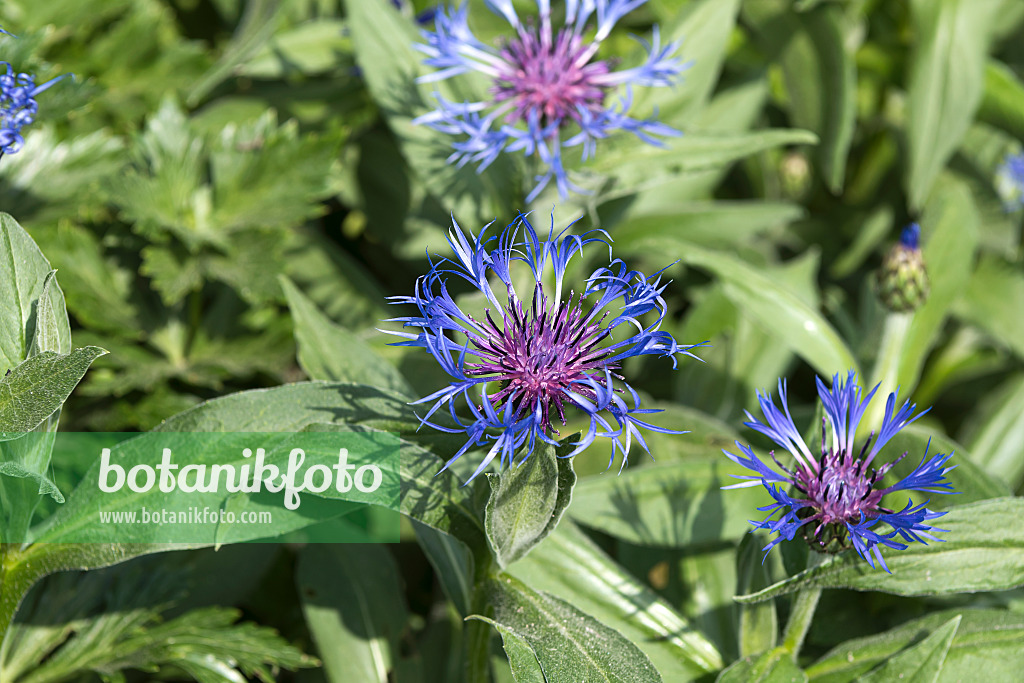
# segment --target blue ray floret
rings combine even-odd
[[[460,167],[473,161],[481,172],[504,152],[520,152],[539,160],[542,170],[527,200],[531,201],[553,178],[562,198],[580,189],[570,182],[563,163],[562,148],[581,147],[584,161],[595,153],[597,141],[619,131],[630,132],[646,143],[663,147],[660,137],[680,135],[678,131],[655,120],[629,117],[633,87],[664,87],[673,85],[687,65],[675,56],[679,46],[677,41],[663,45],[656,25],[650,42],[640,40],[647,54],[641,65],[616,71],[608,61],[596,59],[598,48],[621,18],[648,0],[567,0],[561,28],[553,27],[550,0],[537,0],[539,25],[520,17],[510,0],[485,0],[489,8],[509,22],[515,34],[497,48],[483,43],[470,31],[466,4],[437,8],[434,31],[423,31],[425,42],[416,47],[425,55],[424,64],[437,70],[420,78],[421,82],[436,82],[471,72],[483,74],[491,83],[488,101],[452,102],[437,94],[437,109],[413,121],[457,137],[449,160]],[[588,40],[590,26],[594,32]]]
[[[658,329],[666,314],[661,271],[649,277],[609,255],[610,265],[596,269],[585,282],[582,293],[564,293],[563,282],[569,262],[589,244],[608,244],[603,230],[571,235],[570,227],[555,233],[553,216],[545,239],[522,213],[499,233],[489,234],[489,224],[475,236],[467,233],[454,221],[447,240],[455,256],[434,258],[429,272],[417,280],[414,296],[392,297],[392,303],[415,305],[419,314],[392,319],[403,324],[404,330],[389,332],[405,339],[395,345],[423,347],[450,377],[450,384],[415,403],[430,405],[420,422],[442,431],[465,434],[467,441],[450,459],[443,470],[474,446],[489,448],[470,480],[482,472],[497,456],[502,466],[529,457],[538,443],[557,444],[554,420],[566,424],[566,410],[576,410],[588,421],[570,456],[580,452],[601,436],[612,440],[612,459],[620,452],[625,465],[633,440],[646,450],[642,429],[671,434],[683,433],[650,424],[645,417],[661,411],[641,407],[640,397],[618,373],[624,359],[645,355],[669,357],[675,367],[677,354],[698,358],[690,351],[701,344],[679,345],[670,333]],[[481,293],[486,301],[476,316],[460,307],[448,287],[462,281]],[[444,408],[452,419],[443,426],[431,417]],[[525,276],[528,290],[517,289],[513,282],[522,283]]]
[[[801,532],[814,549],[828,551],[853,547],[874,569],[876,561],[889,572],[881,553],[882,546],[901,551],[911,542],[939,541],[932,533],[944,531],[927,523],[946,513],[927,510],[927,501],[916,506],[910,501],[898,512],[882,506],[883,496],[898,491],[915,491],[944,494],[955,493],[945,475],[956,466],[946,466],[953,453],[928,456],[930,440],[918,466],[907,476],[891,486],[882,488],[881,479],[906,453],[876,468],[871,465],[884,446],[904,427],[921,417],[927,410],[915,414],[916,406],[906,401],[896,410],[896,393],[888,395],[883,420],[876,439],[873,431],[857,454],[854,443],[856,431],[869,404],[877,391],[877,386],[864,396],[851,370],[845,381],[835,374],[830,388],[817,378],[817,388],[824,411],[820,457],[815,457],[795,426],[788,408],[785,380],[779,380],[780,409],[769,392],[756,392],[765,422],[747,414],[745,425],[764,435],[789,452],[795,460],[791,470],[770,453],[774,468],[760,459],[749,446],[736,443],[742,456],[723,451],[732,461],[752,471],[753,475],[731,475],[744,481],[726,489],[763,485],[775,502],[758,510],[770,513],[764,521],[752,521],[753,526],[776,535],[764,549],[768,551],[782,540],[791,540]]]
[[[0,155],[19,153],[24,143],[21,133],[22,128],[33,123],[38,111],[36,96],[67,76],[61,76],[36,86],[33,75],[16,72],[9,63],[0,61],[0,66],[4,71],[0,75]],[[0,33],[11,35],[1,28]]]
[[[1008,154],[997,172],[997,189],[1002,197],[1007,210],[1010,211],[1024,207],[1024,153]]]

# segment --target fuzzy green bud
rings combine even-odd
[[[876,276],[876,290],[879,298],[885,307],[894,312],[909,312],[917,309],[926,301],[929,291],[929,280],[923,256],[919,246],[920,227],[914,223],[904,229],[900,241],[893,246],[886,255]]]

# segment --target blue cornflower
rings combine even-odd
[[[442,471],[473,446],[489,446],[489,450],[470,480],[480,474],[497,455],[502,465],[509,465],[522,447],[521,461],[532,453],[538,441],[556,445],[554,419],[566,424],[566,410],[573,408],[589,418],[589,426],[574,444],[573,455],[585,449],[599,436],[612,439],[612,460],[620,450],[625,464],[633,437],[647,451],[640,427],[661,433],[682,433],[649,424],[641,417],[661,411],[641,408],[641,399],[618,372],[624,359],[642,355],[669,356],[675,366],[677,353],[696,358],[690,350],[702,344],[682,346],[667,332],[658,329],[667,312],[660,272],[648,277],[617,259],[590,275],[581,294],[563,299],[563,280],[570,260],[590,243],[606,243],[603,231],[591,231],[578,236],[554,231],[554,217],[545,241],[522,213],[498,235],[488,235],[489,224],[476,236],[465,234],[455,220],[447,238],[455,257],[435,260],[428,273],[417,280],[414,296],[391,297],[393,303],[416,305],[419,315],[392,319],[413,331],[390,333],[407,339],[395,345],[426,348],[452,380],[448,386],[414,403],[432,404],[420,422],[444,432],[466,434],[467,441],[448,461]],[[449,279],[466,281],[486,297],[482,317],[463,311],[449,290]],[[442,426],[429,421],[433,413],[446,406],[455,426]],[[531,285],[522,299],[512,281],[523,283],[523,275]],[[645,326],[639,319],[648,314],[656,319]]]
[[[1008,154],[997,173],[997,189],[1003,200],[1008,211],[1024,207],[1024,153]]]
[[[884,445],[903,428],[929,411],[913,414],[916,407],[907,401],[895,413],[896,393],[889,394],[882,424],[873,446],[870,435],[857,456],[854,452],[854,435],[878,385],[862,399],[862,389],[855,382],[855,373],[851,371],[845,382],[835,375],[830,390],[817,378],[817,388],[824,410],[820,459],[814,457],[795,426],[788,408],[785,380],[779,380],[780,410],[769,392],[756,394],[767,425],[747,413],[745,425],[768,437],[791,453],[796,460],[792,471],[775,458],[774,451],[769,454],[779,470],[773,469],[756,456],[750,447],[736,442],[742,456],[723,451],[731,460],[756,473],[754,475],[731,475],[746,482],[724,487],[728,489],[764,485],[775,502],[758,510],[770,513],[768,518],[752,525],[778,535],[763,549],[768,551],[783,539],[792,540],[800,531],[813,548],[825,551],[853,547],[874,569],[876,560],[888,572],[880,547],[903,550],[907,545],[896,540],[897,536],[908,543],[939,539],[930,534],[947,530],[932,527],[928,522],[947,513],[929,511],[926,502],[915,507],[911,501],[899,512],[881,506],[883,496],[895,491],[918,491],[934,493],[955,493],[945,475],[956,466],[944,466],[953,454],[928,456],[928,445],[918,467],[901,481],[884,489],[880,484],[882,477],[908,453],[876,468],[870,466]],[[891,531],[875,529],[878,523],[891,527]],[[826,423],[831,424],[831,442],[827,438]]]
[[[4,73],[0,74],[0,155],[17,153],[23,145],[24,141],[20,131],[25,126],[34,122],[39,107],[34,97],[68,75],[66,74],[36,86],[31,74],[15,72],[9,63],[0,61],[0,65],[4,66]],[[1,28],[0,33],[11,35]]]
[[[584,160],[593,154],[597,141],[617,131],[629,131],[648,144],[663,146],[655,136],[677,136],[680,132],[655,120],[629,117],[633,86],[657,87],[670,86],[687,65],[674,56],[679,43],[662,46],[657,25],[650,43],[641,40],[648,54],[642,65],[613,72],[610,62],[595,59],[596,53],[619,19],[648,0],[567,0],[564,25],[556,32],[552,25],[550,0],[538,0],[539,26],[521,20],[510,0],[486,0],[487,6],[509,22],[517,33],[497,48],[481,43],[469,29],[465,5],[437,9],[434,32],[423,31],[426,42],[416,47],[427,56],[423,63],[439,70],[419,79],[423,82],[438,81],[475,70],[491,80],[490,101],[457,103],[436,94],[438,109],[413,121],[451,135],[466,136],[452,145],[455,151],[448,159],[460,167],[473,160],[481,172],[503,151],[536,156],[547,170],[535,177],[537,184],[526,199],[529,203],[554,178],[561,197],[581,190],[570,182],[562,160],[562,148],[581,147]],[[596,31],[590,40],[583,39],[590,17],[595,17]],[[626,86],[614,105],[606,101],[612,89]]]

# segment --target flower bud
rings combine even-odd
[[[887,253],[877,274],[876,286],[879,299],[892,312],[908,312],[919,308],[926,301],[929,291],[929,282],[925,263],[919,245],[920,228],[918,224],[912,223],[903,230],[900,240]]]

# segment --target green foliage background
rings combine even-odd
[[[1019,522],[1024,485],[1024,282],[1021,209],[1009,210],[996,190],[995,169],[1024,142],[1024,2],[1008,0],[652,0],[626,19],[604,48],[628,64],[639,52],[627,33],[646,34],[655,23],[693,65],[679,86],[638,95],[637,106],[685,132],[663,151],[625,138],[603,141],[594,160],[570,169],[591,194],[560,201],[552,189],[525,206],[534,168],[518,157],[504,157],[482,174],[446,165],[448,139],[410,122],[429,108],[434,85],[421,83],[414,4],[398,11],[387,0],[8,0],[0,6],[2,59],[42,81],[69,71],[76,77],[45,92],[23,151],[0,161],[0,210],[12,265],[1,284],[25,299],[17,311],[0,300],[3,389],[17,397],[19,378],[54,375],[29,424],[14,421],[0,393],[0,433],[57,429],[92,431],[193,430],[387,429],[403,435],[403,542],[397,546],[243,545],[152,555],[169,547],[5,547],[0,570],[0,628],[21,605],[0,649],[0,679],[7,682],[170,679],[319,681],[846,680],[969,680],[983,666],[989,680],[1013,680],[1024,665],[1024,533]],[[420,432],[408,400],[434,392],[446,379],[426,353],[385,346],[386,296],[408,294],[426,266],[425,250],[443,253],[451,215],[471,230],[531,208],[542,225],[554,206],[554,223],[604,228],[631,266],[651,272],[671,263],[666,328],[682,342],[711,341],[702,358],[669,373],[662,362],[635,359],[624,370],[667,425],[690,434],[651,437],[652,458],[636,457],[620,475],[599,445],[567,462],[546,451],[535,468],[462,487],[466,469],[433,477],[456,446],[442,435]],[[760,390],[787,376],[797,424],[815,430],[814,376],[849,371],[933,410],[887,448],[911,454],[894,472],[909,473],[926,448],[955,452],[957,497],[935,497],[947,542],[888,554],[892,577],[846,555],[807,569],[806,549],[787,543],[761,564],[762,540],[745,533],[768,496],[757,490],[720,491],[738,469],[720,453],[736,439],[768,449],[742,422]],[[889,314],[873,295],[874,271],[904,224],[919,221],[932,293],[913,314]],[[36,522],[62,505],[72,474],[48,470],[49,450],[0,463],[4,494],[31,500]],[[508,29],[477,0],[469,0],[473,25],[488,42]],[[806,635],[799,632],[801,596],[825,587]],[[578,285],[603,255],[596,249],[569,273]],[[542,508],[530,523],[508,530],[518,506]],[[463,98],[482,85],[468,78],[446,93]],[[47,313],[46,324],[19,317],[30,304]],[[331,402],[334,419],[306,409]],[[31,523],[7,514],[3,529]],[[864,423],[880,423],[880,400]],[[537,505],[520,493],[544,489]]]

